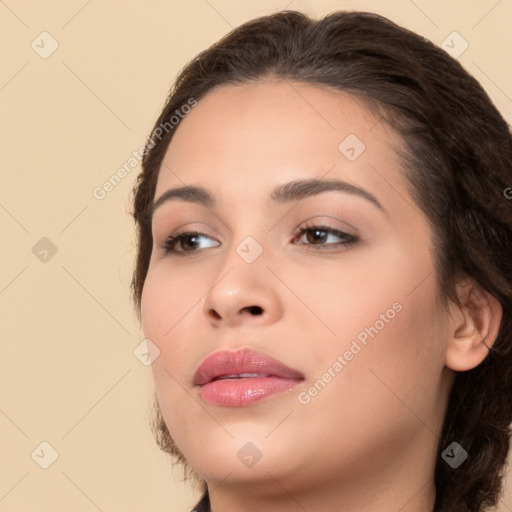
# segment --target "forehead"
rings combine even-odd
[[[166,153],[159,177],[155,197],[170,187],[186,184],[201,184],[220,194],[237,192],[242,197],[254,197],[259,193],[292,179],[334,177],[346,180],[373,190],[382,189],[387,180],[400,185],[401,177],[400,164],[395,150],[403,145],[401,139],[359,100],[345,93],[321,86],[279,80],[221,86],[209,92],[179,123]]]

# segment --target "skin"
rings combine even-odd
[[[358,101],[348,95],[312,85],[269,80],[251,84],[219,87],[202,98],[176,129],[158,178],[155,199],[172,186],[195,185],[206,187],[219,203],[212,208],[186,201],[168,201],[155,211],[152,226],[154,246],[142,297],[142,324],[144,333],[162,352],[152,365],[157,395],[166,424],[189,463],[208,483],[214,512],[257,511],[376,511],[431,512],[435,503],[434,471],[437,445],[455,371],[465,371],[481,363],[495,339],[501,318],[500,304],[469,279],[460,282],[458,290],[467,307],[444,306],[434,277],[430,226],[408,193],[396,151],[403,142]],[[237,349],[243,347],[261,351],[304,373],[306,379],[295,389],[277,394],[248,407],[221,407],[204,402],[193,384],[194,372],[207,355],[219,349]],[[385,212],[363,197],[339,191],[329,191],[297,201],[278,203],[269,199],[272,188],[292,180],[340,178],[375,195]],[[397,303],[402,307],[367,343],[306,405],[298,400],[350,347],[353,340]],[[161,245],[177,230],[204,232],[194,253],[166,254]],[[323,225],[359,236],[357,244],[344,246],[335,234],[317,243],[311,235],[293,235],[307,221],[307,225]],[[350,134],[356,134],[367,148],[352,162],[337,147]],[[248,235],[255,239],[264,252],[250,265],[235,250]],[[246,468],[236,453],[250,441],[263,456],[255,465]],[[184,242],[176,250],[190,251],[192,244]],[[260,306],[261,314],[250,314],[249,306]]]

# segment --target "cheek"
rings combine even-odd
[[[438,406],[439,386],[443,369],[446,331],[443,312],[437,300],[432,277],[423,283],[421,289],[410,295],[396,287],[392,290],[384,288],[371,301],[367,300],[358,321],[346,316],[341,317],[337,325],[347,332],[336,345],[336,351],[331,350],[327,362],[333,363],[340,354],[346,362],[337,381],[329,391],[330,397],[325,396],[325,403],[318,407],[327,407],[329,402],[338,405],[336,414],[340,417],[345,417],[348,408],[353,406],[355,415],[362,414],[361,422],[371,421],[377,410],[384,424],[394,425],[401,421],[414,425],[416,415],[420,418],[432,417]],[[336,396],[344,396],[343,402],[336,401]],[[362,413],[359,408],[364,404]]]
[[[188,387],[192,378],[189,369],[194,367],[194,354],[190,342],[193,337],[192,327],[197,324],[198,318],[197,309],[202,307],[199,298],[203,295],[189,278],[186,283],[182,275],[171,275],[169,268],[157,265],[148,271],[141,298],[141,311],[142,327],[145,337],[150,339],[160,350],[160,354],[151,365],[156,394],[168,428],[174,433],[183,429],[193,428],[188,421],[189,416],[183,417],[179,414],[180,404],[187,403],[191,413],[195,406],[189,404],[190,398],[184,387]],[[201,412],[195,411],[193,415]]]
[[[175,333],[190,323],[196,308],[201,307],[200,299],[205,292],[199,285],[200,281],[196,279],[187,279],[183,272],[177,272],[163,260],[150,267],[145,281],[141,299],[141,308],[142,326],[145,336],[157,342],[162,342],[164,346],[160,349],[165,349],[167,339],[176,338]]]
[[[430,282],[416,295],[408,295],[382,289],[381,294],[366,301],[363,320],[355,321],[346,315],[340,315],[337,325],[343,333],[336,342],[322,345],[309,356],[315,359],[315,370],[309,375],[307,393],[300,396],[300,405],[297,409],[297,426],[308,425],[308,430],[318,432],[337,443],[342,439],[351,439],[350,446],[342,446],[347,457],[361,458],[362,449],[368,458],[381,451],[383,446],[399,449],[400,445],[412,437],[433,430],[442,406],[439,401],[439,389],[443,365],[442,322],[438,323],[439,312]],[[381,312],[386,320],[378,318]]]
[[[340,404],[339,413],[342,417],[347,403],[366,403],[376,409],[386,408],[394,403],[400,410],[403,406],[397,396],[413,407],[432,410],[444,363],[446,340],[446,316],[440,300],[428,257],[415,257],[401,248],[389,247],[389,251],[381,251],[379,261],[365,262],[361,252],[361,258],[349,266],[350,272],[345,269],[331,275],[329,279],[319,280],[308,304],[331,330],[322,329],[324,335],[319,338],[314,351],[308,351],[308,362],[316,367],[313,380],[318,379],[331,368],[336,377],[324,376],[333,383],[325,386],[322,399],[316,400],[320,409],[333,404]],[[335,364],[339,356],[343,359],[342,366]],[[336,399],[342,395],[344,406]]]
[[[190,280],[186,283],[178,275],[170,275],[169,269],[162,265],[156,266],[148,271],[141,298],[141,311],[142,327],[145,337],[151,340],[160,350],[160,354],[152,364],[153,373],[157,394],[160,388],[165,387],[169,392],[169,396],[176,396],[178,382],[182,382],[187,376],[184,372],[183,368],[190,368],[192,364],[191,359],[190,343],[187,343],[187,334],[197,321],[197,308],[201,308],[201,302],[197,302],[201,296],[200,291],[196,289]]]
[[[317,266],[310,265],[305,278],[303,268],[291,269],[284,279],[297,297],[303,302],[291,301],[287,306],[297,302],[297,309],[295,313],[297,333],[306,333],[316,341],[314,355],[319,361],[326,356],[342,354],[350,348],[351,341],[357,338],[363,344],[388,330],[398,317],[404,315],[399,311],[408,300],[407,295],[411,287],[408,283],[414,281],[413,276],[417,273],[417,269],[410,268],[409,277],[404,270],[406,263],[400,259],[407,259],[392,244],[380,247],[378,260],[373,251],[362,249],[346,256],[342,261],[323,262]]]

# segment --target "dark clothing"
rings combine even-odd
[[[195,506],[192,510],[192,512],[211,512],[209,494],[207,490],[203,495],[201,499]]]

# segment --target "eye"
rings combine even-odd
[[[315,250],[319,250],[334,249],[341,246],[351,246],[360,240],[355,236],[350,234],[330,227],[317,225],[307,225],[301,227],[296,231],[292,242],[296,245],[308,245],[313,246]],[[170,235],[161,246],[166,254],[173,254],[183,256],[187,253],[191,254],[210,247],[214,247],[216,242],[204,244],[201,248],[200,243],[201,239],[214,240],[207,235],[199,232],[189,231]],[[326,243],[330,238],[338,239],[342,241],[331,243]],[[305,238],[307,242],[299,242]]]
[[[299,228],[293,241],[305,238],[308,242],[293,242],[299,245],[310,245],[314,246],[316,250],[332,249],[341,246],[350,246],[358,242],[360,240],[355,236],[350,234],[327,226],[315,225],[307,225]],[[325,242],[330,238],[336,238],[341,239],[341,242],[329,243]]]
[[[203,233],[195,232],[184,232],[179,234],[170,235],[162,245],[162,247],[166,253],[188,253],[195,252],[199,249],[210,247],[212,245],[207,245],[199,248],[199,241],[203,238],[213,240]]]

